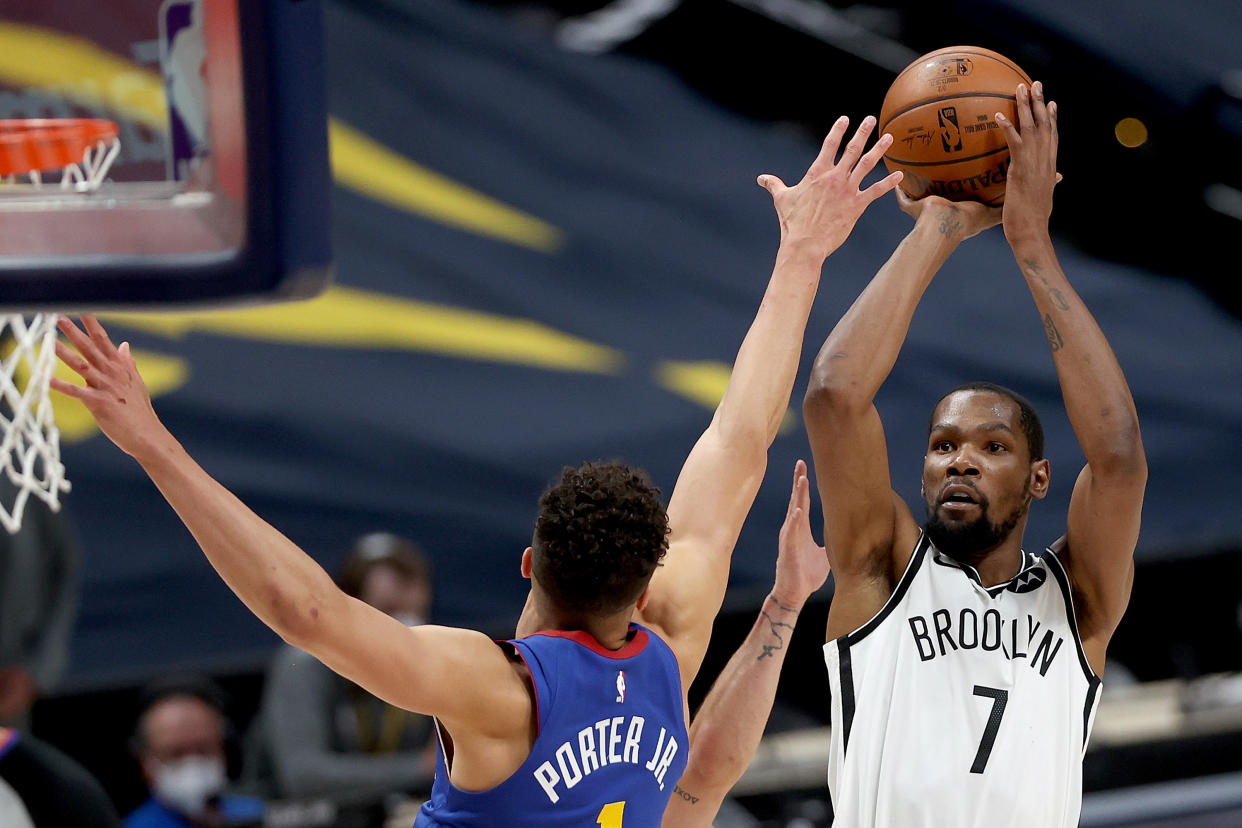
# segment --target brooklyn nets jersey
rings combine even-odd
[[[1020,572],[1011,580],[985,589],[976,571],[938,551],[924,534],[889,601],[865,626],[824,645],[832,694],[832,736],[828,779],[837,826],[864,827],[1077,826],[1081,804],[1081,763],[1102,685],[1088,664],[1077,631],[1067,574],[1052,548],[1039,555],[1024,552]]]

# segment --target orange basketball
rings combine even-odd
[[[955,201],[974,200],[993,205],[1003,204],[1009,153],[1002,129],[994,116],[999,110],[1016,123],[1015,89],[1019,83],[1031,84],[1029,76],[1005,56],[976,46],[953,46],[928,53],[906,67],[888,89],[879,118],[881,132],[891,133],[894,140],[884,159],[889,170],[905,172],[901,188],[913,198],[934,194]]]

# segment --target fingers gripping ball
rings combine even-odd
[[[909,65],[895,79],[884,100],[880,116],[880,131],[891,133],[895,141],[883,158],[889,170],[905,172],[900,187],[914,199],[933,194],[955,201],[974,200],[995,206],[1003,203],[1009,155],[1004,133],[994,116],[999,110],[1016,123],[1015,90],[1019,83],[1031,84],[1029,76],[1010,60],[993,51],[977,47],[955,46],[928,53]]]

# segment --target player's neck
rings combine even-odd
[[[600,645],[609,650],[619,650],[626,646],[630,640],[629,618],[627,617],[618,623],[612,622],[605,624],[597,624],[590,627],[583,625],[574,628],[581,629],[591,635]]]
[[[975,565],[982,586],[989,587],[1005,582],[1016,576],[1021,569],[1023,561],[1021,546],[1021,535],[1009,537],[998,546],[988,552]]]
[[[982,586],[991,587],[1008,581],[1020,572],[1024,561],[1022,547],[1028,515],[1023,512],[1007,529],[994,546],[980,549],[976,546],[968,552],[963,547],[973,546],[970,542],[963,543],[951,534],[946,535],[929,523],[925,529],[938,550],[962,564],[973,568]]]
[[[629,642],[630,630],[629,626],[633,613],[633,607],[611,615],[602,617],[584,617],[579,614],[565,613],[543,605],[537,601],[529,602],[519,624],[518,633],[519,637],[546,630],[569,631],[582,631],[590,635],[606,649],[619,650]]]

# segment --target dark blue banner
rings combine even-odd
[[[425,547],[437,564],[436,620],[503,633],[511,629],[528,586],[518,572],[540,491],[562,466],[587,459],[618,458],[646,467],[668,494],[687,452],[706,425],[770,273],[779,235],[769,196],[753,182],[764,171],[795,182],[814,156],[817,145],[734,115],[696,96],[668,71],[629,57],[571,55],[472,4],[408,1],[363,7],[340,2],[326,6],[335,192],[334,223],[338,284],[320,299],[286,306],[174,316],[110,317],[114,339],[129,339],[155,393],[158,414],[206,469],[333,572],[354,537],[376,529],[409,535]],[[1152,469],[1139,555],[1150,560],[1238,544],[1242,457],[1241,325],[1189,287],[1087,257],[1062,245],[1063,266],[1106,332],[1132,383]],[[180,664],[210,669],[257,664],[277,643],[213,574],[189,534],[135,464],[68,413],[65,455],[74,490],[66,499],[84,541],[84,582],[70,677],[77,686],[127,681]],[[877,400],[887,428],[894,486],[916,506],[928,413],[941,392],[963,381],[986,379],[1009,385],[1030,397],[1044,418],[1053,479],[1051,495],[1032,509],[1027,546],[1041,546],[1061,534],[1070,491],[1083,461],[1067,421],[1039,318],[999,228],[963,246],[931,285],[900,360]],[[773,446],[768,477],[735,553],[734,601],[769,585],[793,461],[809,454],[798,411],[810,361],[826,334],[911,225],[891,197],[871,209],[825,270],[787,428]]]

